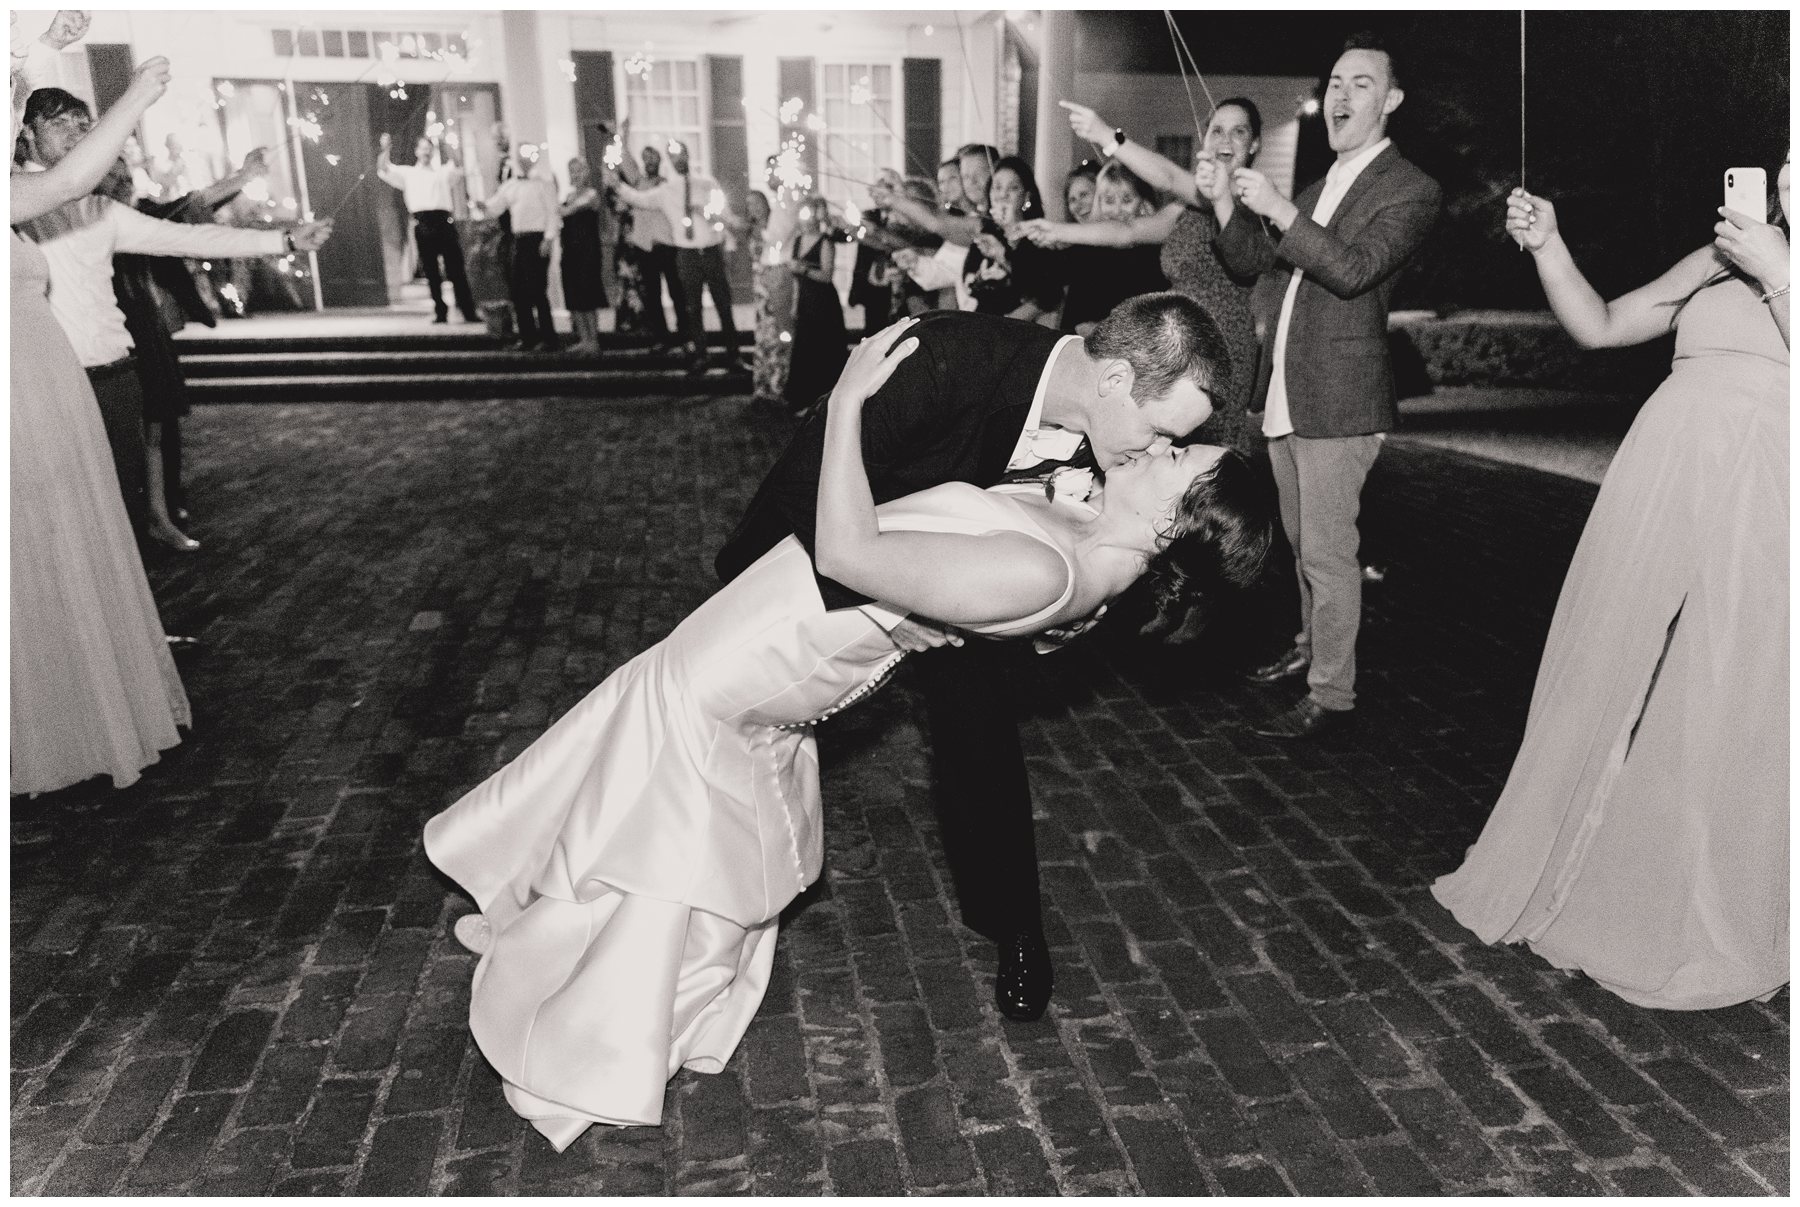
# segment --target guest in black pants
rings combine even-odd
[[[408,211],[414,220],[414,236],[419,258],[427,279],[437,324],[447,322],[448,308],[442,297],[442,280],[449,279],[457,307],[466,320],[478,321],[466,275],[460,242],[452,220],[457,189],[461,187],[459,167],[442,159],[433,140],[422,136],[415,145],[415,165],[397,165],[390,162],[391,138],[381,134],[376,173],[385,183],[402,191]]]
[[[537,163],[537,147],[520,143],[515,153],[514,174],[481,206],[488,215],[510,213],[513,237],[508,283],[518,329],[520,350],[554,351],[559,346],[547,293],[549,263],[555,251],[560,212],[555,185],[546,167]]]

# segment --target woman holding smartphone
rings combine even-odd
[[[1564,583],[1538,674],[1524,739],[1501,798],[1462,867],[1433,886],[1437,898],[1484,941],[1526,942],[1558,968],[1579,969],[1634,1004],[1700,1010],[1768,996],[1788,980],[1788,622],[1789,167],[1778,174],[1779,209],[1769,220],[1721,207],[1715,241],[1684,258],[1655,281],[1610,302],[1600,297],[1576,268],[1549,201],[1516,189],[1509,199],[1505,230],[1532,254],[1551,307],[1570,334],[1586,348],[1642,343],[1675,330],[1672,373],[1643,407],[1609,469]]]

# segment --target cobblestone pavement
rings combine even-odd
[[[1047,1021],[1009,1024],[991,1007],[991,949],[956,925],[926,792],[914,698],[906,681],[839,719],[826,736],[827,874],[788,914],[769,998],[727,1071],[674,1079],[662,1129],[594,1129],[562,1156],[510,1114],[465,1028],[471,958],[448,935],[469,904],[420,855],[420,823],[517,751],[616,665],[666,630],[713,587],[709,563],[780,436],[734,400],[668,399],[616,407],[564,401],[199,408],[189,423],[198,556],[159,561],[153,574],[169,627],[206,641],[182,666],[197,715],[192,737],[125,792],[86,786],[12,806],[12,1187],[17,1194],[772,1193],[1786,1193],[1788,1186],[1788,998],[1693,1015],[1642,1011],[1519,950],[1482,947],[1437,907],[1426,889],[1478,833],[1516,745],[1553,597],[1594,491],[1585,484],[1417,448],[1390,448],[1370,484],[1371,544],[1390,572],[1370,593],[1358,723],[1318,745],[1282,746],[1250,736],[1244,722],[1284,702],[1237,683],[1235,671],[1280,647],[1292,606],[1277,588],[1221,623],[1206,649],[1148,650],[1111,622],[1081,646],[1035,663],[1027,731],[1059,989]]]

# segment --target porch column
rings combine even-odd
[[[504,10],[500,13],[502,37],[505,92],[502,98],[505,125],[514,146],[522,142],[541,144],[547,139],[545,87],[538,42],[538,13],[528,10]]]
[[[1055,197],[1060,200],[1062,177],[1076,162],[1073,136],[1065,111],[1057,103],[1061,99],[1081,100],[1075,93],[1077,13],[1069,10],[1044,10],[1039,13],[1040,31],[1039,87],[1036,102],[1036,140],[1033,164],[1038,183],[1046,198]]]

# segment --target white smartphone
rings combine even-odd
[[[1768,212],[1766,169],[1758,167],[1732,167],[1724,172],[1724,206],[1758,222],[1766,221]]]

